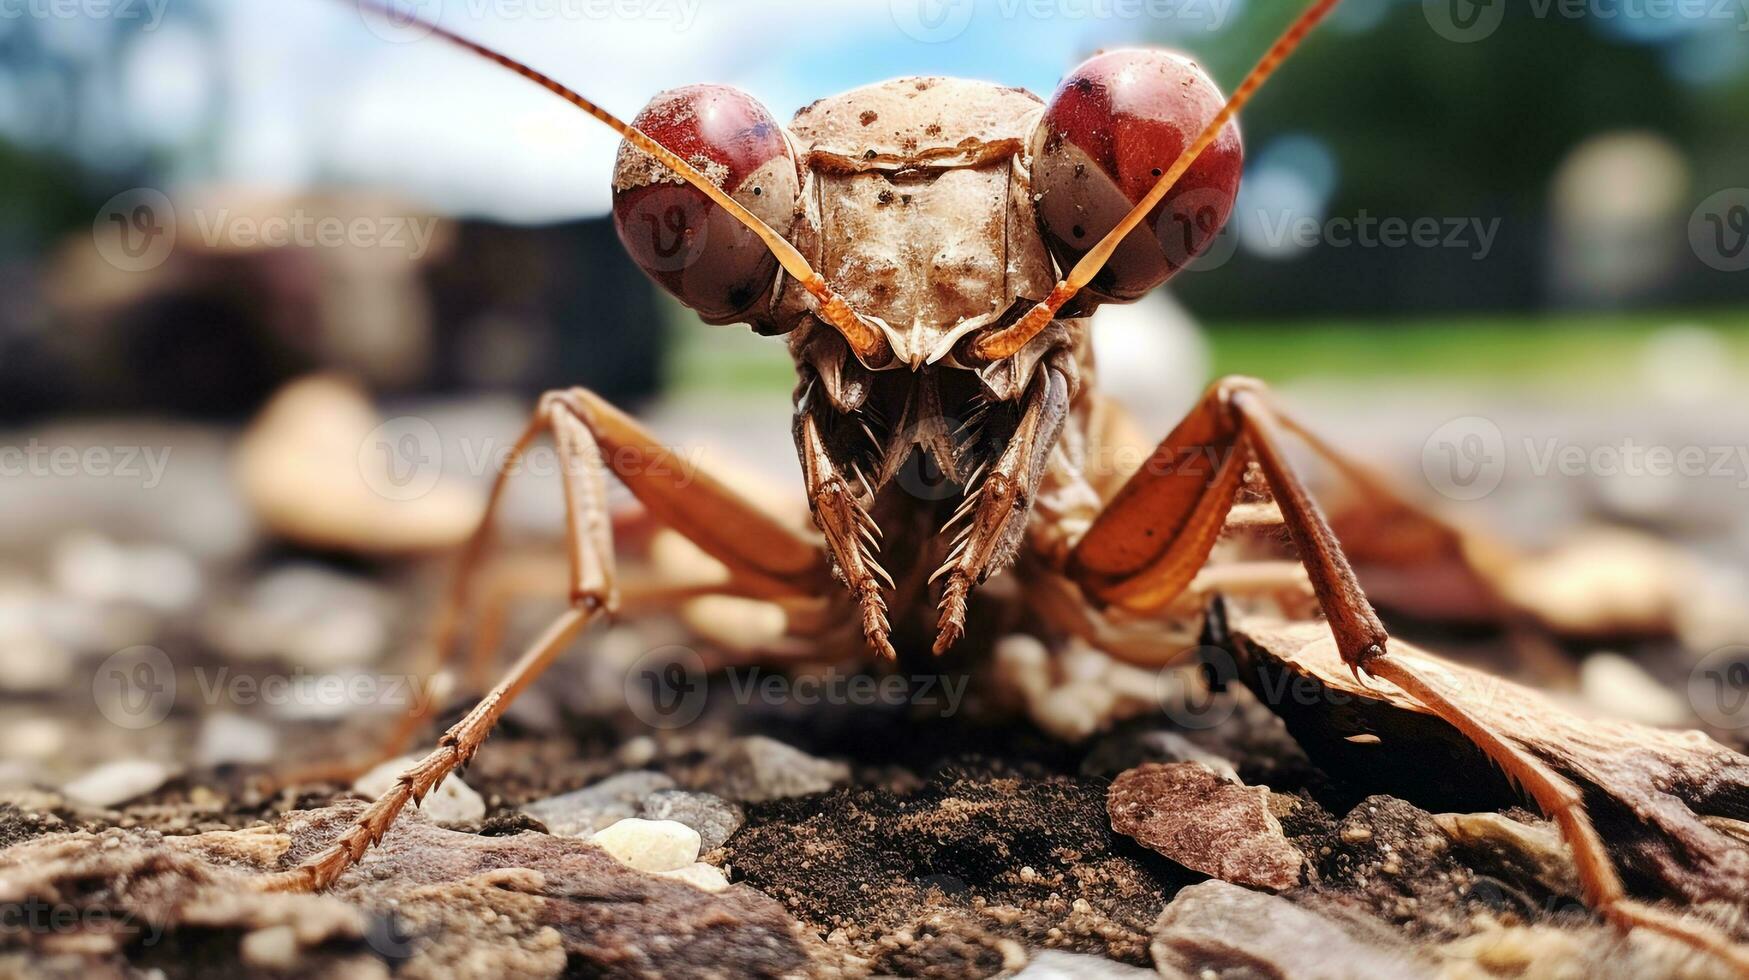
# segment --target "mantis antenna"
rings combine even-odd
[[[1077,262],[1047,297],[1011,325],[983,336],[973,345],[973,353],[982,360],[996,361],[1016,354],[1052,321],[1059,309],[1097,276],[1121,243],[1163,198],[1196,160],[1218,137],[1221,131],[1324,17],[1337,6],[1338,0],[1315,0],[1290,26],[1236,88],[1224,106],[1123,219]]]
[[[386,17],[399,26],[412,24],[455,45],[495,63],[543,87],[613,129],[628,142],[652,156],[702,192],[759,237],[789,275],[797,281],[817,300],[817,315],[837,329],[861,358],[876,359],[886,344],[882,333],[837,295],[794,246],[682,158],[642,132],[557,80],[520,62],[436,24],[394,10],[379,0],[354,0],[362,14]]]

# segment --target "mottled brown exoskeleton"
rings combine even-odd
[[[621,606],[604,481],[616,476],[656,519],[723,564],[728,577],[708,591],[775,601],[837,596],[862,644],[877,657],[929,658],[961,640],[980,583],[1016,565],[1032,619],[1132,661],[1163,665],[1180,651],[1102,642],[1100,609],[1147,617],[1182,595],[1202,567],[1252,466],[1269,489],[1345,663],[1393,684],[1480,746],[1566,832],[1592,905],[1622,925],[1652,927],[1716,950],[1718,941],[1627,896],[1574,786],[1498,735],[1389,649],[1387,636],[1321,513],[1283,453],[1284,439],[1297,436],[1394,512],[1449,534],[1279,411],[1258,381],[1221,379],[1137,471],[1117,475],[1089,465],[1108,443],[1114,408],[1090,384],[1088,333],[1096,306],[1140,298],[1205,248],[1228,216],[1239,181],[1241,150],[1235,114],[1337,0],[1315,0],[1226,101],[1193,61],[1159,51],[1116,51],[1077,67],[1048,102],[1024,91],[951,78],[900,78],[806,106],[786,130],[741,91],[700,85],[660,94],[629,126],[549,77],[433,25],[432,32],[527,77],[611,126],[625,138],[614,176],[615,218],[630,254],[658,282],[713,323],[741,322],[786,339],[797,368],[793,430],[814,527],[782,522],[662,445],[634,420],[582,388],[547,394],[517,444],[518,454],[544,434],[557,441],[567,507],[571,606],[531,645],[502,680],[328,850],[272,880],[280,888],[326,888],[387,830],[397,814],[472,756],[511,701],[594,619]],[[439,624],[439,650],[449,650],[504,482],[502,472]],[[1189,455],[1212,466],[1178,466]]]

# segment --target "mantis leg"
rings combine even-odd
[[[1585,898],[1601,915],[1623,928],[1648,928],[1742,963],[1746,953],[1670,914],[1629,898],[1575,786],[1493,730],[1411,661],[1390,656],[1387,635],[1318,506],[1281,451],[1283,433],[1305,434],[1305,429],[1280,417],[1266,387],[1251,378],[1226,378],[1213,385],[1187,417],[1107,504],[1069,553],[1065,571],[1093,601],[1141,611],[1160,610],[1190,586],[1215,543],[1249,461],[1257,462],[1270,488],[1332,632],[1342,661],[1358,676],[1361,671],[1392,682],[1475,744],[1558,826],[1574,855]],[[1314,449],[1329,459],[1334,451],[1315,441]]]
[[[611,472],[662,522],[673,527],[727,567],[736,593],[758,597],[816,594],[828,581],[823,550],[802,531],[764,513],[719,481],[665,447],[637,423],[589,391],[576,389],[546,394],[514,451],[520,456],[541,434],[550,433],[557,444],[566,506],[570,605],[537,639],[475,707],[441,736],[435,749],[400,775],[395,785],[372,804],[334,844],[294,868],[262,879],[269,890],[320,890],[330,885],[385,834],[407,802],[418,802],[452,772],[470,760],[517,695],[537,679],[578,634],[599,615],[617,611],[621,603],[606,496],[606,476]],[[501,473],[480,526],[464,550],[437,629],[440,650],[447,657],[470,597],[473,574],[484,552],[506,479]],[[416,728],[420,717],[402,727]]]

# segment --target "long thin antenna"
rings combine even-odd
[[[818,315],[841,332],[859,356],[872,357],[882,349],[885,339],[877,328],[854,312],[827,284],[793,245],[678,155],[566,85],[514,59],[442,27],[390,8],[380,0],[354,0],[362,15],[389,18],[398,26],[416,24],[419,28],[497,64],[537,84],[610,127],[624,139],[659,160],[756,234],[788,273],[818,300]]]
[[[1280,67],[1311,31],[1338,4],[1340,0],[1315,0],[1290,26],[1236,88],[1226,104],[1124,218],[1075,264],[1064,280],[1058,283],[1047,297],[1010,326],[982,337],[973,347],[974,355],[992,361],[1007,358],[1020,350],[1049,324],[1061,307],[1096,277],[1120,244],[1164,197],[1271,75]]]

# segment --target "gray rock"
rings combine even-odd
[[[388,641],[388,622],[394,603],[381,587],[365,579],[306,564],[290,564],[265,573],[239,600],[214,607],[206,613],[201,627],[206,640],[233,657],[252,660],[279,659],[316,671],[336,671],[373,662],[380,656]]]
[[[1209,881],[1185,888],[1167,906],[1155,924],[1149,949],[1156,966],[1163,975],[1265,976],[1291,980],[1351,980],[1356,977],[1432,978],[1436,973],[1432,965],[1405,949],[1391,949],[1386,937],[1364,939],[1330,919],[1297,906],[1284,898],[1217,881]]]
[[[588,837],[623,819],[641,816],[644,799],[656,792],[673,788],[675,784],[671,778],[659,772],[640,770],[618,774],[581,789],[532,802],[522,807],[522,812],[541,821],[553,835],[569,837]]]
[[[107,808],[117,806],[158,789],[172,776],[171,771],[159,763],[141,758],[106,763],[65,784],[62,788],[63,794],[71,800],[94,807]]]
[[[1081,770],[1083,775],[1108,778],[1146,763],[1201,762],[1223,778],[1233,782],[1239,781],[1234,765],[1229,759],[1201,747],[1177,732],[1160,730],[1114,734],[1100,740],[1082,761]]]
[[[849,768],[843,763],[817,758],[776,740],[762,736],[752,736],[733,740],[714,756],[715,774],[711,787],[727,797],[744,802],[757,802],[822,793],[849,779]]]
[[[1141,980],[1158,977],[1158,973],[1100,957],[1057,950],[1032,951],[1027,967],[1013,975],[1013,980]]]
[[[731,802],[713,794],[671,789],[655,791],[642,801],[642,817],[653,820],[669,820],[685,824],[698,832],[702,840],[702,849],[707,852],[720,846],[744,824],[744,814],[740,807]]]

